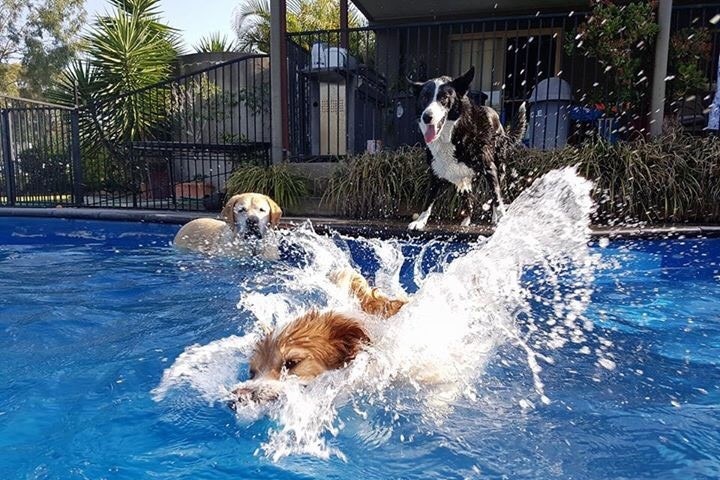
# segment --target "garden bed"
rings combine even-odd
[[[639,140],[612,144],[599,140],[551,151],[521,149],[507,162],[504,189],[506,200],[510,201],[535,179],[550,170],[567,166],[577,166],[579,173],[595,182],[593,195],[598,207],[593,222],[599,225],[613,225],[643,222],[652,224],[669,223],[720,223],[720,140],[716,137],[702,137],[670,133],[653,140]],[[419,212],[428,192],[429,179],[425,152],[420,148],[408,148],[392,152],[384,152],[374,155],[365,154],[342,161],[331,178],[323,200],[333,206],[338,215],[366,219],[407,218],[410,212]],[[434,212],[442,219],[450,220],[457,200],[452,185],[447,184]],[[479,181],[478,198],[483,201],[491,197],[483,181]],[[475,222],[488,222],[490,214],[479,209]]]

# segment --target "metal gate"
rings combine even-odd
[[[0,97],[0,206],[34,206],[38,207],[76,205],[83,205],[77,109],[47,103],[9,97]]]

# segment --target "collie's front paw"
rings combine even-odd
[[[471,217],[469,216],[465,217],[464,217],[460,224],[461,227],[467,227],[471,225]]]
[[[418,219],[412,222],[408,225],[408,230],[423,231],[425,228],[427,223],[427,219],[418,218]]]
[[[420,231],[424,230],[429,219],[432,211],[433,203],[427,209],[419,215],[412,218],[416,219],[408,225],[408,230],[415,230]]]
[[[504,205],[500,205],[500,206],[493,208],[492,221],[492,223],[496,225],[504,215],[505,213],[505,209]]]

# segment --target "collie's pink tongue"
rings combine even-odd
[[[435,125],[429,124],[428,124],[424,134],[424,139],[426,143],[427,144],[429,144],[436,139],[436,132]]]

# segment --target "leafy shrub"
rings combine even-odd
[[[720,140],[716,137],[699,137],[676,133],[670,133],[657,139],[611,144],[598,140],[553,151],[521,150],[510,159],[506,166],[507,172],[503,188],[506,201],[510,202],[535,179],[555,168],[578,165],[579,173],[595,182],[593,194],[598,207],[594,222],[600,224],[637,221],[662,222],[720,222]],[[425,154],[421,148],[410,148],[392,152],[386,152],[376,155],[363,154],[343,161],[331,178],[324,200],[334,206],[339,214],[359,218],[400,218],[421,210],[426,197],[429,177]],[[449,182],[434,211],[439,218],[448,219],[455,210],[457,198]],[[479,179],[476,192],[479,202],[490,198],[489,188]],[[490,214],[478,207],[475,221],[489,220]]]
[[[72,192],[71,161],[69,152],[55,152],[33,147],[19,153],[16,162],[17,191],[18,195],[51,194],[66,194]]]
[[[334,206],[339,213],[356,218],[393,218],[403,213],[402,208],[413,204],[423,190],[425,170],[425,154],[422,149],[409,147],[393,151],[386,151],[375,154],[364,154],[343,160],[331,176],[323,201]]]
[[[291,208],[297,205],[301,198],[308,195],[307,179],[291,170],[286,163],[266,167],[248,164],[239,167],[233,171],[226,184],[226,194],[228,198],[232,195],[249,192],[261,193],[269,196],[283,207]]]
[[[683,28],[673,34],[670,41],[669,63],[668,68],[673,74],[667,83],[667,96],[669,100],[676,102],[705,90],[708,80],[703,68],[704,64],[712,57],[712,40],[710,30],[704,27]]]
[[[418,147],[405,147],[394,151],[385,151],[374,154],[367,153],[342,160],[331,177],[322,201],[332,206],[340,214],[348,217],[365,219],[374,218],[386,219],[403,217],[421,211],[429,192],[431,181],[425,150]],[[459,200],[455,193],[455,186],[445,182],[433,207],[433,214],[446,218],[456,214],[459,206]],[[491,212],[478,211],[478,217],[490,219]],[[480,180],[478,183],[482,189],[484,181]],[[486,195],[488,190],[478,194]]]
[[[651,71],[652,46],[659,29],[655,19],[655,1],[617,2],[611,1],[595,1],[592,12],[588,19],[568,36],[565,48],[569,55],[580,54],[596,59],[602,70],[602,83],[607,89],[592,89],[588,94],[590,102],[594,103],[611,101],[622,112],[638,112],[638,108],[647,97],[649,81],[648,76],[641,73]]]
[[[602,224],[614,224],[620,222],[645,221],[653,223],[672,222],[720,222],[720,140],[716,137],[700,137],[676,133],[670,133],[659,138],[651,140],[639,139],[632,142],[622,142],[612,145],[605,142],[591,142],[578,147],[569,147],[556,151],[544,152],[529,150],[517,157],[511,165],[517,180],[512,193],[517,194],[521,188],[543,173],[557,167],[577,164],[581,174],[595,182],[594,197],[598,206],[595,222]]]

